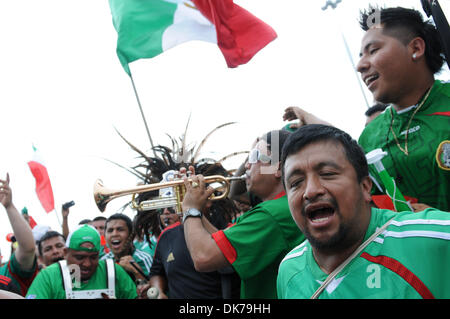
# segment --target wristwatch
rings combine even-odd
[[[194,208],[189,208],[185,213],[184,211],[183,218],[183,224],[187,218],[192,217],[197,217],[201,218],[202,216],[202,212]]]

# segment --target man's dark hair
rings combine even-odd
[[[89,219],[84,219],[80,221],[78,225],[82,225],[91,223],[93,221]]]
[[[265,140],[268,146],[268,150],[272,153],[272,149],[276,142],[278,142],[278,155],[277,159],[280,159],[281,157],[283,145],[284,145],[287,139],[291,134],[291,132],[286,130],[275,130],[268,132],[261,136],[258,140]],[[271,154],[272,160],[274,155],[275,154]],[[278,138],[278,141],[273,139]]]
[[[286,160],[289,155],[296,153],[308,145],[320,141],[334,141],[341,144],[343,147],[347,158],[356,171],[358,182],[361,182],[363,178],[368,176],[368,164],[364,152],[357,142],[347,133],[335,127],[319,124],[309,124],[301,127],[291,134],[285,143],[282,152],[281,160],[282,178],[284,184],[285,173],[284,170],[284,165]]]
[[[103,216],[99,216],[95,217],[92,221],[92,222],[104,220],[105,220],[106,222],[107,218]]]
[[[369,117],[375,113],[378,112],[383,112],[386,108],[388,105],[389,104],[380,103],[382,102],[378,102],[376,103],[366,110],[365,115],[365,116]]]
[[[387,8],[369,7],[369,9],[360,12],[360,26],[365,31],[369,30],[373,22],[371,18],[373,17],[375,13],[379,13],[379,22],[383,27],[383,34],[393,37],[397,39],[406,45],[414,38],[419,37],[423,39],[425,43],[425,54],[426,62],[430,70],[433,74],[438,73],[441,69],[445,60],[443,53],[443,48],[438,31],[432,22],[429,20],[424,21],[420,12],[416,10],[400,7]]]
[[[239,212],[233,201],[227,197],[221,200],[216,200],[211,202],[211,206],[209,209],[209,217],[207,216],[209,220],[216,228],[220,230],[226,228],[236,216],[237,213]],[[196,174],[201,174],[204,176],[216,175],[220,175],[226,177],[232,176],[219,162],[211,163],[200,162],[195,164],[195,170]],[[214,195],[220,195],[219,193]]]
[[[60,237],[65,241],[66,240],[64,236],[58,232],[57,231],[49,230],[41,237],[37,244],[38,246],[38,251],[40,256],[42,256],[42,242],[44,242],[46,240],[56,237]]]
[[[107,228],[107,226],[110,221],[115,220],[121,220],[125,221],[126,225],[128,229],[130,237],[133,233],[133,223],[132,221],[127,215],[119,213],[117,213],[112,215],[106,220],[105,225],[105,231]]]

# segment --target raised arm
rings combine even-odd
[[[64,208],[64,204],[62,207],[62,219],[63,217],[62,226],[62,234],[67,240],[70,230],[69,232],[68,220],[69,212],[69,208]]]
[[[9,175],[8,173],[5,180],[0,180],[0,202],[5,207],[7,215],[13,230],[14,235],[18,243],[18,248],[16,249],[15,256],[17,261],[23,270],[31,270],[35,260],[35,243],[31,228],[30,227],[26,220],[19,212],[14,205],[12,199],[12,191],[9,185],[10,181]]]
[[[292,128],[297,128],[304,125],[313,124],[322,124],[330,126],[334,126],[333,125],[302,109],[298,107],[294,106],[289,106],[291,107],[286,108],[283,115],[283,120],[286,121],[291,121],[297,119],[299,120],[299,123],[295,123],[290,126]]]

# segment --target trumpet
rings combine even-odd
[[[147,210],[164,208],[169,207],[176,207],[177,213],[182,211],[182,203],[186,190],[183,179],[179,179],[171,181],[137,186],[126,189],[117,190],[106,188],[103,184],[102,180],[98,179],[94,184],[94,199],[99,211],[104,212],[108,203],[116,198],[128,195],[133,195],[132,198],[131,205],[133,209],[142,210]],[[245,180],[246,176],[244,175],[236,177],[226,177],[219,175],[204,176],[204,181],[216,190],[223,193],[219,195],[212,194],[209,198],[211,200],[218,200],[226,198],[228,196],[230,189],[230,183],[233,181],[240,181]],[[136,194],[138,194],[170,187],[174,189],[175,196],[169,197],[162,197],[139,203],[136,203],[135,198]],[[187,181],[192,181],[189,177]]]

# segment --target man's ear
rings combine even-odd
[[[424,56],[425,54],[426,45],[424,40],[420,37],[416,37],[410,41],[408,45],[409,51],[413,60],[417,60]]]
[[[372,181],[370,177],[369,176],[365,176],[360,183],[364,198],[366,201],[366,202],[370,203],[372,199],[371,197]]]
[[[274,175],[275,175],[276,178],[281,178],[282,174],[281,169],[281,162],[278,162],[277,166],[276,164],[277,168],[277,169]]]
[[[65,260],[67,257],[68,252],[68,248],[66,247],[65,246],[63,250],[64,258]]]

